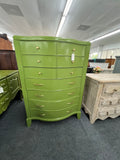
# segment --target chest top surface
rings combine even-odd
[[[120,82],[120,74],[113,74],[115,73],[111,74],[101,74],[97,73],[99,74],[87,74],[87,77],[91,79],[95,80],[99,82],[105,83],[110,82]]]
[[[13,74],[19,72],[16,70],[0,70],[0,80],[6,77],[7,76],[9,76]]]

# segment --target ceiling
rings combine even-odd
[[[64,8],[66,4],[66,0],[0,0],[0,32],[8,33],[10,35],[26,35],[33,36],[31,35],[50,36],[55,36],[59,25]],[[91,40],[96,38],[104,34],[117,29],[120,28],[120,0],[73,0],[73,1],[65,22],[59,36],[66,38],[71,38],[81,40]],[[97,45],[104,43],[114,43],[119,40],[120,40],[120,36],[116,35],[105,39],[106,40],[93,43]]]

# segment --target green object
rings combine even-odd
[[[77,118],[80,118],[81,110],[80,112],[81,107],[82,99],[87,67],[88,63],[88,58],[90,47],[90,42],[81,42],[76,40],[59,38],[55,37],[44,37],[34,36],[30,37],[22,36],[14,36],[14,41],[15,49],[22,87],[27,117],[26,122],[27,120],[27,126],[30,126],[33,119],[41,120],[46,121],[55,121],[62,120],[74,114],[77,114]]]
[[[21,90],[20,80],[19,78],[19,74],[17,70],[0,70],[0,114],[2,114],[7,108],[11,100],[14,99],[14,98],[19,90]]]

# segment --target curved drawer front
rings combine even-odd
[[[45,56],[31,55],[23,55],[22,58],[23,66],[27,66],[40,67],[56,67],[56,56]]]
[[[85,56],[85,46],[81,45],[74,44],[68,43],[57,43],[57,55],[62,55],[71,56],[72,53],[76,54],[74,55],[77,56]]]
[[[48,110],[56,110],[63,109],[67,107],[70,107],[74,105],[77,105],[79,101],[79,97],[74,97],[70,98],[64,100],[54,101],[50,101],[36,100],[31,99],[33,100],[29,100],[29,107],[35,109],[40,109],[41,111]]]
[[[48,79],[56,79],[56,69],[41,68],[24,68],[25,77],[28,78],[33,78]]]
[[[120,87],[119,83],[114,84],[116,83],[111,83],[109,84],[105,84],[103,91],[103,94],[104,96],[108,95],[112,95],[116,94],[120,95]]]
[[[70,89],[57,91],[46,91],[38,90],[28,91],[28,97],[29,99],[44,100],[50,100],[48,101],[57,100],[55,101],[59,100],[63,100],[67,98],[71,98],[75,96],[79,96],[80,90],[81,89],[77,87],[77,88]]]
[[[42,111],[38,109],[39,110],[35,109],[32,109],[31,112],[31,117],[36,117],[46,120],[50,120],[48,121],[52,120],[50,121],[54,120],[52,121],[62,119],[62,116],[64,119],[64,115],[65,116],[69,115],[68,116],[73,113],[73,114],[76,113],[77,113],[77,107],[79,106],[71,106],[73,107],[69,107],[62,110],[55,110],[51,111],[47,110],[49,111],[45,110],[47,111]]]
[[[10,96],[8,92],[7,94],[3,96],[0,100],[0,108],[2,108],[6,103],[10,101]]]
[[[1,97],[2,97],[8,93],[9,93],[9,91],[8,86],[7,86],[3,88],[3,92],[1,93],[0,94],[0,100],[1,102]]]
[[[66,55],[66,57],[62,56],[58,56],[57,59],[57,67],[82,67],[84,62],[84,57],[75,57],[75,58],[74,62],[71,61],[71,57],[67,57]]]
[[[109,106],[119,105],[120,97],[119,95],[119,97],[115,96],[117,97],[113,96],[115,97],[103,97],[100,99],[100,103],[99,106],[102,107],[106,106],[111,107]]]
[[[57,78],[69,78],[73,77],[82,76],[82,72],[83,68],[66,68],[68,69],[64,68],[64,70],[62,67],[61,69],[57,69]]]
[[[36,79],[25,79],[26,85],[27,90],[35,90],[33,89],[42,90],[55,90],[68,89],[78,87],[80,87],[81,82],[81,78],[69,78],[71,79],[66,79],[50,80],[46,80],[46,79],[44,80],[40,79],[42,80]]]
[[[20,49],[22,54],[32,54],[47,55],[56,55],[56,43],[54,42],[40,41],[20,41]]]

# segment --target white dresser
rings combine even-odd
[[[87,74],[85,86],[84,91],[83,100],[82,102],[85,112],[89,114],[90,120],[90,122],[93,124],[97,118],[103,120],[109,117],[114,118],[120,115],[120,74]]]

